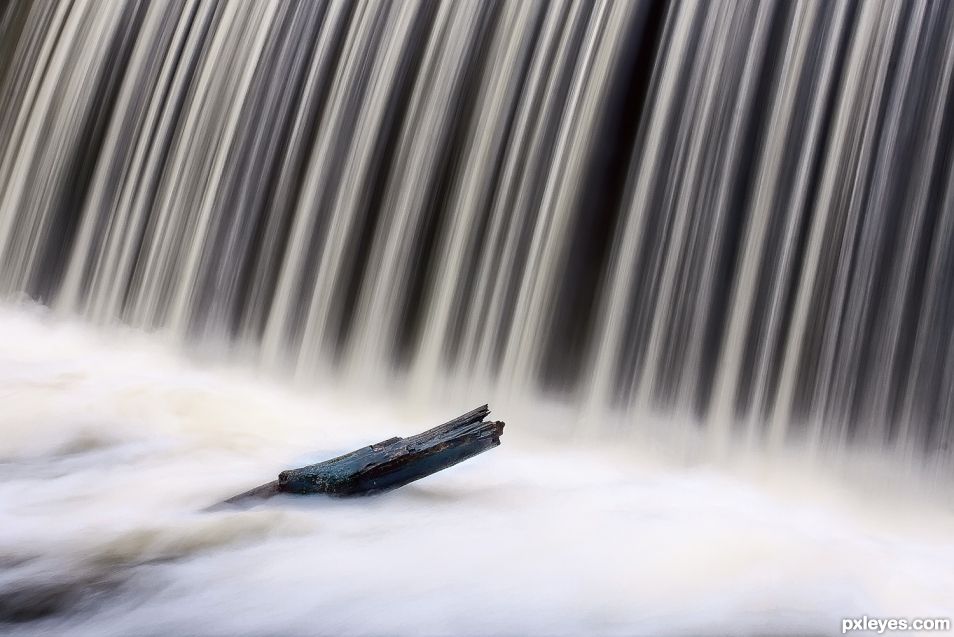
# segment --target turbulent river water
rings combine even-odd
[[[383,497],[362,500],[280,499],[245,511],[200,512],[211,503],[271,478],[279,470],[398,434],[413,433],[460,411],[333,390],[301,392],[232,367],[205,362],[130,329],[91,329],[57,319],[41,308],[25,306],[0,311],[0,616],[4,633],[16,635],[476,635],[619,635],[838,634],[843,616],[954,616],[954,512],[941,494],[913,497],[905,484],[857,464],[865,480],[851,479],[789,457],[738,459],[729,468],[668,453],[637,438],[612,446],[584,440],[547,442],[512,427],[499,449]],[[498,417],[528,421],[541,407],[526,413],[515,407]]]
[[[928,0],[0,0],[0,354],[0,633],[64,635],[817,635],[838,633],[846,617],[954,617],[954,1]],[[210,504],[274,477],[276,472],[396,435],[414,434],[487,401],[508,427],[501,448],[396,492],[368,500],[279,499],[245,511],[201,512]]]

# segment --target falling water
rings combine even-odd
[[[954,449],[954,3],[946,0],[0,0],[0,633],[25,636],[232,635],[836,635],[845,617],[954,617]],[[510,425],[502,448],[378,499],[279,498],[248,509],[204,512],[205,507],[296,467],[447,419],[475,403],[489,401]]]
[[[797,437],[831,448],[855,442],[943,455],[954,435],[954,162],[954,4],[939,1],[739,1],[403,0],[269,2],[38,0],[3,3],[0,15],[0,289],[10,298],[24,293],[68,314],[169,332],[189,341],[226,338],[264,363],[312,376],[406,379],[417,389],[450,380],[496,386],[496,391],[558,396],[583,410],[610,410],[635,424],[652,411],[696,421],[718,446],[734,438],[774,444]]]

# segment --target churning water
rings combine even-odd
[[[378,632],[830,632],[842,615],[952,615],[949,487],[954,461],[954,4],[946,0],[163,0],[16,0],[0,3],[0,292],[10,303],[39,300],[60,319],[20,308],[3,317],[2,527],[0,617],[88,633]],[[510,424],[506,447],[436,480],[370,503],[290,503],[244,513],[201,515],[194,510],[294,462],[430,425],[486,401]],[[920,492],[912,501],[868,502],[823,473],[853,473],[855,484]],[[588,441],[639,439],[623,453],[573,448],[582,433]],[[205,369],[175,360],[175,347],[197,353]],[[105,331],[82,332],[78,319]]]
[[[635,442],[624,449],[542,442],[511,425],[501,448],[379,498],[354,501],[301,499],[269,503],[247,511],[199,512],[206,506],[270,478],[287,465],[305,463],[456,416],[455,408],[433,409],[383,398],[371,403],[337,392],[297,393],[234,369],[185,363],[164,346],[131,331],[94,332],[21,310],[0,313],[0,565],[0,619],[35,620],[6,626],[5,634],[95,635],[617,635],[836,634],[843,616],[945,617],[954,613],[954,512],[892,485],[888,475],[868,475],[863,488],[776,456],[771,467],[738,463],[732,472],[651,452]]]

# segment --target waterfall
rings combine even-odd
[[[162,1],[26,0],[0,6],[0,291],[9,299],[25,294],[65,313],[198,339],[223,338],[303,377],[318,373],[393,376],[426,387],[449,378],[517,393],[556,395],[574,405],[613,411],[634,422],[649,412],[689,417],[719,444],[738,439],[777,444],[798,436],[818,445],[870,444],[915,453],[946,453],[954,435],[954,6],[946,0],[819,1],[459,0]]]

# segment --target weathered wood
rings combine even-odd
[[[320,494],[342,497],[374,494],[400,487],[453,465],[499,445],[504,423],[484,420],[490,413],[489,406],[485,405],[453,420],[417,435],[406,438],[395,437],[320,463],[281,472],[277,480],[232,497],[222,503],[231,505],[257,499],[265,499],[282,493],[299,495]]]

